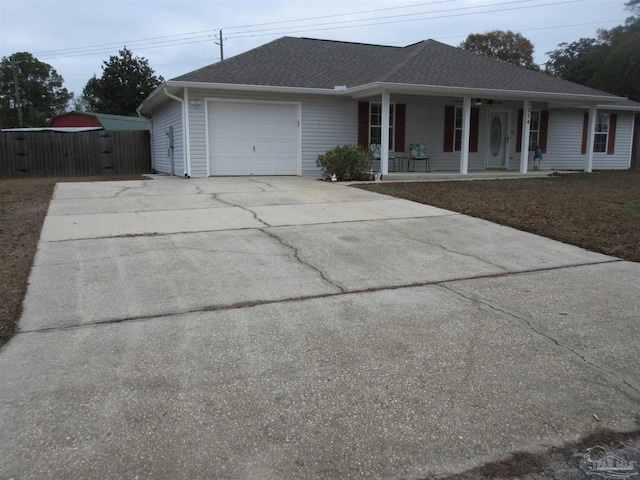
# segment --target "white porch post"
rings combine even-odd
[[[382,109],[381,113],[382,117],[381,128],[381,146],[380,150],[381,154],[381,171],[382,175],[388,175],[389,145],[389,135],[390,97],[390,92],[385,89],[382,93]]]
[[[587,156],[585,168],[585,172],[590,173],[592,172],[593,162],[593,155],[595,135],[595,131],[597,115],[597,105],[593,105],[589,107],[589,113],[587,135]]]
[[[460,173],[466,175],[468,172],[469,148],[470,142],[470,129],[471,107],[471,97],[464,97],[463,102],[463,114],[462,139],[460,165]]]
[[[531,103],[526,99],[523,103],[522,135],[521,146],[520,173],[526,174],[528,170],[529,151],[530,135],[531,111]]]

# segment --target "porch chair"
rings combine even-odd
[[[410,155],[408,165],[408,171],[415,171],[415,161],[418,160],[420,161],[425,160],[425,172],[430,171],[430,161],[429,157],[426,152],[426,148],[424,144],[410,144]]]
[[[381,144],[370,144],[370,150],[372,154],[374,161],[377,160],[379,163],[381,160]],[[395,156],[389,155],[390,166],[392,166],[394,172],[396,171],[395,160]],[[370,169],[374,168],[371,164]],[[381,171],[381,162],[379,168]]]

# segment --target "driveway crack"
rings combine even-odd
[[[250,213],[256,221],[260,222],[266,227],[272,227],[270,225],[258,217],[257,213],[248,208],[228,201],[221,198],[216,193],[212,193],[211,196],[214,200],[218,201],[226,205],[234,207],[239,208]]]
[[[114,198],[118,197],[122,194],[130,190],[136,189],[143,188],[147,186],[146,182],[143,182],[143,185],[139,186],[138,185],[134,186],[123,187],[121,186],[114,186],[108,185],[109,188],[116,188],[120,190],[114,195],[107,198]]]
[[[278,257],[282,255],[281,253],[266,253],[262,252],[258,253],[242,250],[211,248],[212,249],[180,246],[174,244],[173,246],[161,247],[108,256],[95,256],[89,259],[64,261],[65,262],[44,263],[34,264],[33,267],[53,267],[69,265],[92,265],[111,260],[123,258],[129,258],[159,254],[162,252],[183,252],[188,251],[205,253],[206,254],[219,253],[234,255],[265,257]]]
[[[636,399],[640,398],[640,387],[630,380],[622,376],[615,371],[599,362],[589,359],[587,355],[555,338],[551,333],[534,325],[527,316],[521,314],[499,306],[485,299],[474,296],[468,296],[445,284],[439,282],[438,286],[447,290],[465,299],[488,308],[498,313],[500,316],[515,320],[519,324],[526,329],[531,331],[539,338],[554,345],[572,357],[576,357],[589,367],[600,375],[604,373],[606,378]]]
[[[292,251],[297,262],[315,271],[324,281],[340,291],[340,293],[346,293],[345,288],[341,286],[327,277],[322,270],[311,264],[305,261],[301,256],[298,248],[286,242],[282,238],[275,234],[271,232],[267,231],[263,229],[258,229],[275,240],[285,247]]]
[[[509,272],[509,270],[501,265],[492,262],[473,254],[461,252],[457,250],[452,249],[440,244],[430,242],[422,238],[416,238],[409,236],[405,237],[407,238],[434,247],[439,248],[447,252],[455,254],[474,259],[497,268],[504,272]],[[395,232],[395,230],[385,225],[381,222],[375,222],[374,226],[378,226],[381,228]]]
[[[277,190],[276,187],[269,183],[265,181],[259,181],[254,178],[251,178],[250,181],[261,184],[264,184],[275,190]]]

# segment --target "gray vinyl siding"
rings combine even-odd
[[[152,150],[153,168],[158,172],[171,174],[171,166],[169,154],[169,137],[167,134],[169,127],[173,127],[174,143],[174,171],[176,175],[183,175],[184,171],[183,158],[183,128],[181,104],[174,100],[170,99],[153,112],[152,119]]]
[[[208,99],[231,99],[298,103],[300,107],[301,142],[300,146],[301,172],[304,176],[319,177],[321,173],[315,163],[318,155],[338,145],[357,144],[358,101],[348,98],[320,95],[273,94],[264,93],[189,89],[187,98],[190,140],[191,177],[204,177],[208,175],[206,104]],[[416,95],[391,95],[391,102],[406,104],[406,123],[404,152],[396,147],[395,157],[405,157],[402,167],[406,170],[410,143],[424,143],[430,156],[431,171],[459,171],[461,152],[444,152],[444,119],[445,105],[458,106],[462,104],[462,98],[423,97]],[[584,170],[587,156],[581,154],[582,134],[584,109],[568,109],[549,109],[549,124],[547,149],[541,167],[546,169]],[[485,170],[487,147],[487,126],[489,113],[494,110],[508,111],[510,128],[507,167],[511,170],[519,170],[521,154],[517,151],[518,112],[523,103],[505,101],[480,106],[478,141],[478,151],[469,153],[469,171]],[[162,105],[154,114],[154,169],[168,172],[167,139],[164,133],[169,125],[174,125],[176,173],[182,175],[182,128],[180,104],[172,100]],[[593,169],[626,169],[629,165],[633,116],[631,112],[608,112],[603,109],[603,113],[617,113],[617,125],[614,155],[594,154]],[[528,152],[528,169],[533,169],[532,152]],[[423,163],[418,163],[415,170],[423,170]],[[378,97],[361,100],[381,101]],[[541,105],[534,105],[533,109],[540,109]]]
[[[203,177],[207,175],[208,158],[207,154],[206,99],[229,99],[299,103],[301,107],[301,149],[302,175],[316,177],[321,175],[320,169],[316,166],[316,159],[318,155],[338,145],[357,144],[357,102],[350,99],[328,97],[319,95],[260,94],[249,92],[215,91],[189,89],[188,93],[190,140],[191,173],[192,177]],[[200,101],[201,105],[191,105]]]
[[[444,131],[444,105],[460,105],[460,101],[449,99],[410,97],[392,97],[392,101],[407,104],[406,139],[405,153],[409,151],[409,143],[425,143],[431,160],[431,171],[459,170],[461,152],[443,153]],[[587,155],[581,153],[584,109],[550,109],[549,117],[547,150],[541,165],[544,170],[556,169],[561,170],[585,170]],[[487,123],[490,110],[510,111],[510,136],[508,156],[508,170],[519,170],[520,166],[521,153],[517,151],[518,111],[523,107],[517,102],[506,102],[489,107],[480,106],[479,125],[478,152],[469,154],[469,171],[485,169],[485,161],[487,146]],[[598,113],[615,113],[617,117],[615,148],[614,154],[598,153],[594,154],[593,169],[629,169],[632,140],[633,112],[609,111],[602,109]],[[533,152],[528,152],[528,170],[533,170]],[[533,109],[541,109],[534,105]],[[420,170],[421,165],[415,167]]]
[[[549,132],[547,150],[542,162],[542,169],[575,170],[585,170],[587,155],[581,153],[585,110],[575,109],[564,109],[562,110],[551,110],[549,116]],[[633,119],[633,113],[627,112],[614,112],[600,109],[598,113],[615,113],[617,117],[615,145],[614,153],[610,155],[605,153],[593,153],[593,169],[628,169],[629,165]]]
[[[322,174],[316,164],[317,156],[339,145],[357,145],[358,103],[349,99],[311,97],[302,101],[302,175],[318,177]]]
[[[436,98],[424,98],[417,96],[406,97],[392,96],[392,102],[406,104],[406,128],[404,153],[399,153],[396,145],[396,156],[409,156],[409,146],[413,143],[424,143],[430,158],[430,171],[459,171],[461,152],[444,152],[444,133],[445,127],[444,120],[445,106],[460,106],[462,99],[456,101],[452,99]],[[469,162],[468,167],[470,171],[484,169],[484,158],[486,147],[486,112],[481,109],[479,121],[478,151],[469,153]],[[424,168],[424,163],[419,163],[415,165],[416,172]],[[405,160],[403,169],[407,169],[407,161]]]
[[[205,102],[203,93],[189,89],[187,93],[187,98],[189,129],[189,154],[191,161],[191,177],[206,177],[208,174],[207,166],[206,113]],[[192,104],[197,102],[202,102],[198,105]]]

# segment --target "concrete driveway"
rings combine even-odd
[[[0,478],[254,478],[258,479],[339,478],[421,478],[432,474],[460,472],[517,451],[570,441],[599,426],[625,430],[635,427],[640,410],[640,266],[466,216],[344,186],[304,178],[260,177],[58,184],[43,230],[17,336],[0,350]]]

